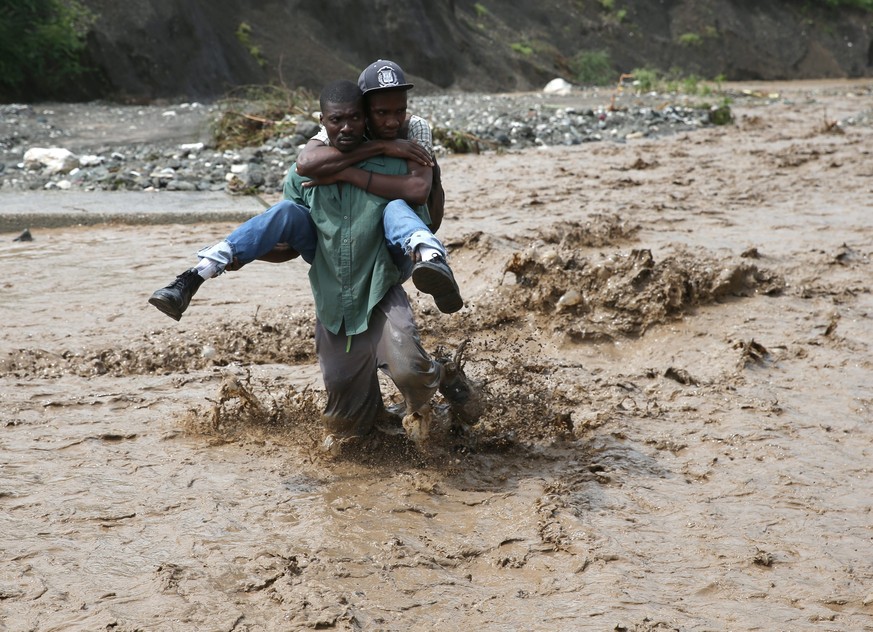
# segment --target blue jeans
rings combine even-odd
[[[389,252],[401,273],[401,282],[407,280],[411,275],[414,264],[411,255],[419,245],[425,245],[436,249],[445,257],[446,251],[442,243],[435,237],[426,224],[422,221],[411,207],[404,200],[395,200],[387,204],[383,213],[383,227]]]
[[[302,258],[309,264],[313,261],[317,245],[316,230],[308,208],[285,199],[264,212],[244,222],[222,242],[199,251],[198,256],[215,261],[225,268],[235,257],[240,265],[245,265],[269,252],[279,243],[286,243],[301,254]],[[383,228],[388,248],[405,282],[411,275],[413,264],[411,254],[418,245],[427,245],[446,255],[445,248],[405,201],[395,200],[386,205],[383,215]]]
[[[199,257],[215,261],[224,269],[235,257],[240,265],[245,265],[268,253],[279,243],[288,243],[309,264],[314,260],[317,244],[316,230],[308,208],[287,200],[278,203],[266,211],[249,219],[233,231],[225,240],[198,252]]]

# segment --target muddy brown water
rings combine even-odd
[[[471,431],[422,454],[399,437],[386,436],[334,462],[317,451],[321,383],[311,339],[312,306],[303,263],[257,264],[205,284],[179,324],[146,305],[147,296],[187,266],[195,249],[227,234],[232,225],[35,229],[36,241],[0,243],[5,274],[0,286],[0,630],[873,630],[873,488],[871,243],[873,239],[873,139],[871,86],[858,84],[769,86],[781,96],[735,107],[736,125],[664,138],[497,155],[451,156],[442,161],[450,207],[442,232],[468,304],[457,316],[442,316],[409,286],[428,349],[472,340],[466,371],[484,384],[489,412]],[[264,407],[260,416],[220,390],[234,376]],[[855,116],[859,122],[834,129],[825,123]],[[386,402],[397,398],[386,382]]]

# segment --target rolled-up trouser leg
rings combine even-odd
[[[264,212],[251,218],[239,226],[222,242],[199,252],[197,256],[214,260],[224,268],[235,257],[240,265],[245,265],[268,253],[279,243],[286,243],[299,253],[306,262],[311,263],[314,257],[317,246],[317,238],[315,228],[308,208],[284,199]]]
[[[406,401],[407,413],[418,412],[429,403],[439,385],[442,372],[442,365],[432,358],[423,348],[406,293],[399,285],[394,285],[376,307],[371,318],[371,328],[380,333],[376,345],[376,355],[379,368],[390,377]]]
[[[373,310],[367,331],[352,337],[351,342],[342,332],[338,335],[330,333],[317,320],[316,327],[316,347],[328,400],[322,417],[326,432],[342,438],[364,435],[371,431],[383,406],[377,373],[377,367],[389,376],[405,399],[407,412],[417,412],[427,405],[438,388],[442,374],[442,365],[431,357],[422,346],[406,293],[396,284]]]

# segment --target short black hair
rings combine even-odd
[[[361,90],[357,84],[348,80],[337,80],[326,85],[322,90],[320,94],[320,106],[322,110],[326,109],[327,104],[341,104],[361,102],[363,95]]]

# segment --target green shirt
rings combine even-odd
[[[285,180],[284,193],[286,198],[308,207],[317,231],[317,249],[309,274],[310,282],[316,305],[316,315],[326,329],[336,335],[344,329],[346,335],[354,335],[366,331],[371,312],[392,286],[400,282],[400,273],[386,246],[382,220],[383,212],[388,200],[346,183],[341,183],[304,188],[301,184],[309,179],[297,175],[296,165],[292,165]],[[407,161],[385,156],[376,156],[359,163],[358,167],[372,172],[391,175],[406,175]]]

